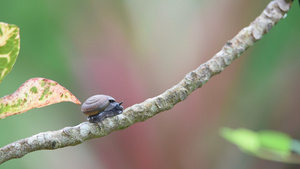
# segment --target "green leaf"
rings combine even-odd
[[[286,153],[290,152],[291,148],[291,139],[287,134],[275,131],[265,130],[258,132],[260,139],[262,147],[265,148],[279,151],[285,153]]]
[[[226,139],[234,144],[235,144],[242,150],[247,152],[254,153],[258,152],[258,151],[260,147],[260,142],[259,137],[255,132],[245,129],[241,129],[233,130],[229,128],[222,128],[221,131],[221,135]]]
[[[221,128],[221,135],[226,139],[239,147],[243,151],[249,154],[251,154],[260,158],[270,160],[281,162],[294,163],[300,163],[300,156],[291,152],[296,150],[296,146],[292,147],[293,143],[295,144],[296,141],[291,139],[287,134],[275,131],[267,130],[256,132],[246,129],[238,129],[234,130],[227,128]]]
[[[9,116],[22,113],[34,108],[43,107],[52,104],[67,101],[72,102],[76,104],[81,104],[79,100],[68,90],[54,81],[48,79],[42,78],[32,78],[27,81],[19,87],[17,91],[10,95],[5,96],[2,98],[0,98],[0,118],[2,119]]]
[[[8,24],[6,23],[0,22],[0,83],[4,77],[10,72],[16,60],[19,53],[20,47],[20,42],[19,29],[17,26]]]

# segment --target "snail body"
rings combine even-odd
[[[88,115],[88,116],[87,120],[92,123],[98,123],[105,119],[105,118],[114,116],[122,113],[123,111],[123,106],[120,105],[124,102],[117,103],[115,99],[110,96],[106,95],[94,95],[89,98],[83,103],[81,107],[81,111],[86,115]]]

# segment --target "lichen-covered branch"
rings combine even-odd
[[[255,42],[261,39],[263,35],[269,31],[279,20],[283,18],[286,13],[290,8],[292,2],[287,2],[284,0],[275,0],[270,2],[266,8],[249,26],[244,28],[232,39],[226,42],[225,46],[214,56],[208,61],[186,75],[182,81],[178,84],[169,89],[160,95],[153,98],[148,99],[140,104],[136,104],[124,110],[123,114],[110,118],[108,118],[99,124],[96,124],[85,122],[73,127],[67,127],[57,131],[51,131],[42,133],[11,143],[0,149],[0,164],[8,160],[21,157],[31,152],[39,150],[62,148],[68,146],[74,146],[92,138],[102,137],[114,131],[124,129],[135,123],[144,121],[159,113],[172,108],[177,103],[186,99],[191,92],[201,87],[213,76],[223,71],[231,62],[237,58],[249,47]]]

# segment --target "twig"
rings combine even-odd
[[[57,131],[51,131],[45,132],[11,143],[0,149],[0,164],[11,159],[20,158],[29,153],[34,151],[47,149],[50,150],[61,148],[68,146],[74,146],[92,138],[102,137],[114,131],[124,129],[135,123],[144,121],[159,113],[172,108],[177,103],[186,99],[191,92],[201,87],[213,76],[223,71],[233,60],[237,58],[249,47],[253,45],[253,43],[261,39],[263,35],[269,31],[279,20],[283,18],[286,13],[290,8],[292,2],[287,2],[284,0],[275,0],[270,2],[266,8],[259,17],[258,17],[247,27],[243,29],[232,39],[227,42],[220,52],[219,52],[208,61],[186,75],[182,81],[178,84],[169,89],[160,95],[153,98],[148,99],[142,103],[134,105],[128,108],[121,114],[112,118],[108,118],[99,124],[93,124],[88,122],[84,122],[74,127],[67,127]]]

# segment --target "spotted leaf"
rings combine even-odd
[[[4,118],[9,116],[22,113],[34,108],[42,107],[56,103],[68,101],[77,104],[81,104],[79,100],[68,90],[54,81],[48,79],[42,78],[32,78],[27,81],[19,87],[19,89],[12,94],[0,98],[0,118]]]
[[[6,23],[0,22],[0,83],[4,77],[10,72],[16,60],[19,53],[20,48],[20,44],[19,29],[17,26],[8,24]]]

